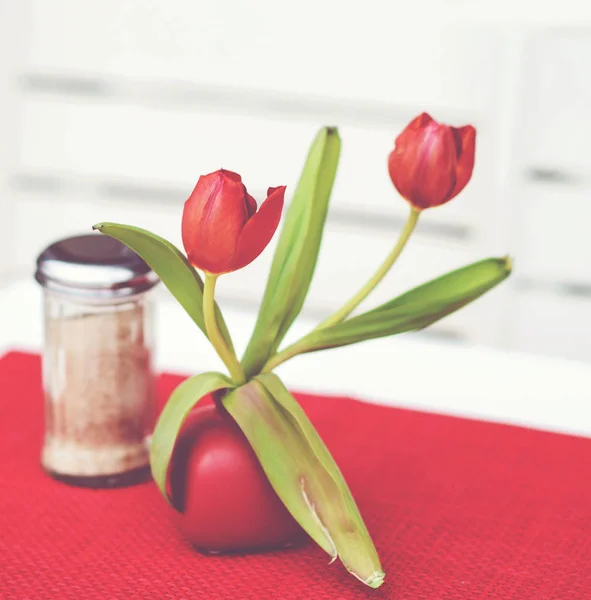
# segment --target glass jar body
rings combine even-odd
[[[42,361],[45,404],[45,427],[41,461],[44,469],[53,477],[74,485],[97,487],[112,487],[136,483],[149,478],[149,463],[148,446],[155,419],[155,379],[152,366],[152,307],[147,292],[121,299],[96,300],[65,297],[45,288],[44,293],[44,347]]]

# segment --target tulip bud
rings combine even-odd
[[[272,238],[278,226],[283,206],[285,186],[268,189],[268,196],[257,212],[257,202],[247,191],[239,174],[222,169],[200,177],[191,195],[185,203],[182,220],[182,240],[189,262],[194,266],[210,274],[221,274],[237,270],[247,265],[260,255]]]
[[[426,113],[422,113],[411,122],[396,139],[394,149],[389,156],[388,167],[391,180],[398,191],[415,209],[420,210],[444,204],[461,192],[471,178],[474,164],[476,129],[470,125],[458,128],[438,123]]]

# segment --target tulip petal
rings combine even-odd
[[[455,141],[449,127],[438,124],[427,116],[415,119],[401,134],[396,141],[396,147],[389,157],[388,166],[391,178],[398,192],[417,209],[424,209],[442,204],[452,192],[455,184]]]
[[[200,177],[189,199],[185,202],[182,220],[182,239],[190,263],[206,272],[221,273],[232,270],[231,265],[235,255],[237,241],[248,218],[248,211],[245,199],[245,189],[238,174],[228,171],[222,170]]]
[[[471,126],[456,128],[438,123],[428,113],[423,113],[411,121],[396,139],[395,146],[388,159],[388,170],[395,188],[411,205],[420,210],[441,205],[455,197],[467,184],[471,177],[474,163],[475,139],[475,129]]]
[[[417,206],[414,200],[415,182],[415,174],[416,166],[420,161],[423,153],[421,145],[418,141],[418,135],[422,130],[434,121],[427,113],[423,113],[410,122],[406,128],[398,135],[395,141],[395,148],[390,154],[388,160],[388,170],[392,181],[395,187],[401,196],[418,208],[425,208],[422,206]]]
[[[412,120],[398,136],[395,140],[395,147],[390,156],[390,160],[399,160],[405,156],[415,148],[416,150],[416,132],[419,131],[435,121],[427,113],[423,113]]]
[[[278,226],[280,220],[284,202],[285,186],[269,188],[267,198],[262,204],[258,212],[251,217],[244,227],[239,238],[235,256],[230,270],[237,270],[249,264],[261,254],[272,238]]]
[[[415,130],[413,131],[419,130],[425,127],[435,121],[427,112],[423,112],[409,123],[406,129]],[[402,133],[401,135],[398,137],[402,137]]]
[[[223,168],[219,170],[219,173],[235,182],[242,182],[241,176],[237,173]]]
[[[455,142],[450,127],[444,126],[432,123],[419,135],[421,149],[419,159],[415,164],[414,173],[413,200],[421,209],[440,205],[448,199],[454,188],[456,181],[455,169],[456,165]]]
[[[471,178],[474,165],[475,155],[476,131],[473,126],[468,125],[460,128],[451,128],[452,133],[456,147],[457,158],[456,173],[456,182],[449,199],[455,197],[467,184]]]
[[[251,218],[257,211],[257,203],[255,199],[247,192],[246,187],[244,187],[245,198],[246,200],[248,213],[248,217]]]

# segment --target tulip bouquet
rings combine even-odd
[[[471,178],[474,163],[476,131],[472,126],[456,128],[438,123],[425,113],[414,119],[397,138],[388,160],[389,174],[396,189],[409,205],[409,217],[389,255],[365,284],[333,314],[298,341],[281,348],[284,337],[302,309],[314,273],[340,153],[340,140],[337,128],[322,127],[313,142],[285,218],[252,336],[240,360],[214,296],[217,278],[248,265],[262,253],[279,225],[286,187],[272,187],[259,209],[238,174],[224,169],[201,177],[184,206],[181,235],[186,255],[165,239],[133,226],[102,222],[93,228],[122,242],[143,258],[207,337],[227,368],[228,374],[208,371],[186,379],[172,393],[157,422],[151,442],[150,458],[153,477],[163,497],[174,507],[189,538],[202,550],[219,551],[287,544],[299,532],[308,534],[334,561],[338,556],[348,571],[370,587],[380,587],[385,577],[376,549],[341,472],[308,417],[274,371],[282,363],[304,353],[314,352],[424,328],[471,302],[507,278],[512,268],[508,258],[489,258],[450,272],[356,316],[349,316],[385,276],[403,250],[424,210],[446,203],[462,191]],[[215,398],[211,406],[195,407],[205,395]]]

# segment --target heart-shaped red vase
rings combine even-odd
[[[228,413],[217,403],[196,407],[187,417],[177,441],[170,464],[169,477],[170,490],[175,508],[175,522],[185,537],[198,549],[204,552],[227,552],[241,550],[258,550],[285,547],[302,541],[308,537],[283,505],[268,481],[247,439]]]

